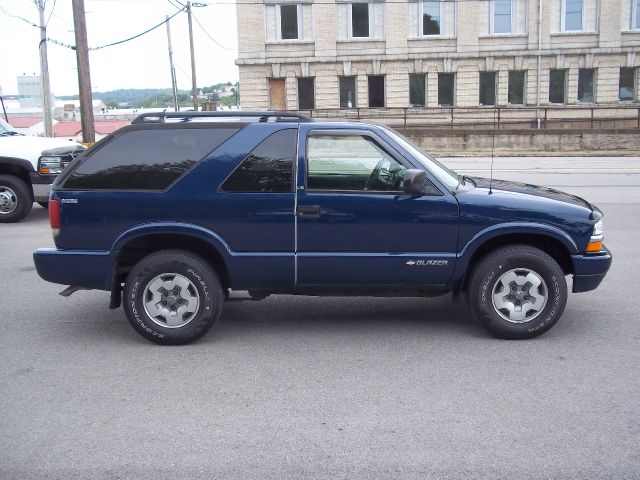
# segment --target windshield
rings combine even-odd
[[[427,169],[431,172],[445,185],[451,190],[456,190],[460,182],[460,178],[458,174],[449,169],[433,157],[423,152],[412,142],[401,134],[389,128],[385,128],[385,131],[397,142],[410,153]]]
[[[12,127],[7,122],[0,118],[0,135],[6,134],[9,133],[15,133],[15,129]]]

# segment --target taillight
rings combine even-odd
[[[60,204],[58,200],[49,200],[48,204],[48,208],[50,224],[52,231],[54,237],[58,235],[60,230]]]

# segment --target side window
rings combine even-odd
[[[297,140],[297,129],[285,129],[274,133],[261,142],[258,146],[254,148],[226,180],[221,187],[222,192],[292,192],[292,172],[296,154]]]
[[[238,128],[181,128],[164,129],[132,130],[117,136],[86,158],[68,177],[62,187],[70,189],[138,190],[164,190],[207,155],[238,131]]]
[[[403,178],[406,168],[388,154],[370,138],[360,135],[337,136],[327,135],[313,135],[308,138],[307,163],[307,188],[320,190],[375,191],[401,191]]]

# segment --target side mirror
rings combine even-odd
[[[403,179],[403,191],[408,194],[413,195],[419,195],[423,193],[427,182],[426,172],[422,170],[416,169],[409,169],[405,171]]]

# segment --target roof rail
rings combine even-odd
[[[311,122],[312,118],[296,113],[281,111],[202,111],[169,112],[164,111],[160,112],[150,112],[139,115],[132,120],[131,124],[150,123],[163,123],[168,119],[182,119],[182,122],[188,122],[194,118],[223,118],[227,117],[234,118],[242,117],[253,118],[258,118],[260,122],[267,122],[270,118],[277,122],[291,121],[304,122]]]

